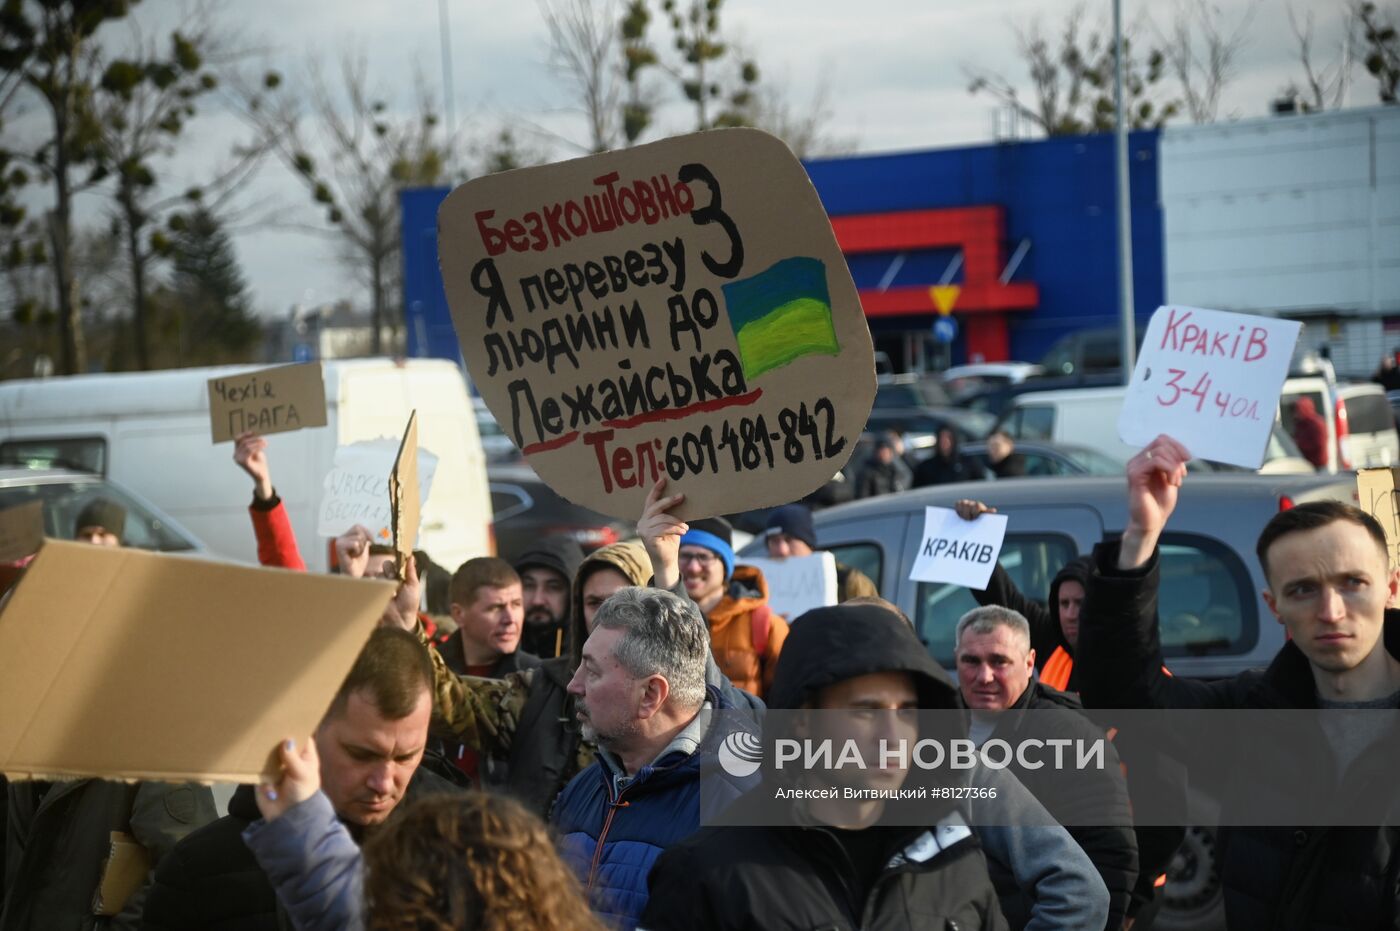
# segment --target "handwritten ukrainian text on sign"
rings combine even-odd
[[[635,519],[653,481],[664,474],[686,498],[678,516],[691,518],[792,501],[825,482],[845,463],[869,413],[875,390],[873,349],[853,283],[818,198],[799,163],[781,141],[755,130],[725,130],[692,135],[578,160],[479,178],[454,190],[439,212],[439,251],[445,286],[464,358],[489,408],[544,480],[567,498],[603,513]]]
[[[1118,431],[1123,442],[1142,447],[1164,432],[1182,442],[1194,457],[1257,469],[1263,462],[1283,382],[1302,324],[1260,316],[1166,305],[1157,310],[1150,321],[1120,415]]]
[[[910,575],[910,580],[926,582],[946,582],[981,590],[987,586],[1004,540],[1007,523],[1006,515],[984,514],[971,521],[965,520],[950,508],[926,507],[924,532]]]
[[[778,559],[744,557],[742,563],[756,567],[761,571],[768,586],[768,605],[790,622],[810,609],[837,604],[837,573],[834,555],[828,552],[820,552],[807,556]]]
[[[208,385],[212,437],[214,443],[229,441],[246,432],[269,434],[327,425],[326,403],[320,362],[279,367],[210,379]]]
[[[394,525],[389,480],[400,452],[401,440],[382,438],[376,440],[359,442],[337,449],[332,469],[325,478],[317,531],[320,536],[335,537],[359,523],[369,530],[374,544],[394,546]],[[420,502],[426,502],[438,460],[436,455],[420,447],[417,451],[417,471]]]
[[[1400,497],[1397,493],[1397,469],[1390,467],[1357,470],[1357,494],[1359,507],[1375,518],[1385,532],[1391,569],[1400,566]]]

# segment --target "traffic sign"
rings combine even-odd
[[[945,344],[952,343],[958,334],[958,327],[956,319],[950,316],[939,316],[934,321],[932,327],[932,333],[935,341]]]
[[[960,294],[960,286],[952,285],[943,285],[930,287],[930,294],[939,314],[946,317],[950,314]]]

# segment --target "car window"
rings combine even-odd
[[[1366,433],[1379,433],[1394,429],[1394,423],[1389,406],[1382,393],[1367,393],[1355,394],[1345,398],[1344,403],[1347,416],[1349,432],[1353,434]]]
[[[1048,375],[1062,374],[1067,375],[1074,373],[1074,343],[1068,338],[1059,341],[1051,347],[1040,361],[1041,366]]]
[[[1029,597],[1043,599],[1047,597],[1050,583],[1056,573],[1078,554],[1072,537],[1056,534],[1007,536],[998,560],[1020,590]],[[918,634],[935,660],[952,670],[957,620],[978,605],[967,589],[953,584],[920,582],[916,594],[915,623]]]
[[[492,506],[493,518],[497,522],[505,520],[530,508],[532,502],[529,494],[517,486],[492,483],[490,487],[490,494]]]
[[[1040,453],[1030,452],[1021,452],[1027,476],[1057,476],[1077,473],[1066,462]]]
[[[877,588],[882,588],[883,551],[881,547],[874,543],[865,542],[845,544],[829,547],[837,562],[857,569],[874,582]]]
[[[918,407],[923,406],[922,399],[912,384],[886,384],[878,386],[873,406],[877,408],[910,407]]]
[[[1112,371],[1120,368],[1121,350],[1117,337],[1092,337],[1085,341],[1083,368],[1084,374]]]
[[[1325,419],[1327,408],[1323,391],[1319,390],[1308,390],[1284,395],[1280,405],[1280,419],[1289,436],[1293,436],[1294,428],[1294,403],[1301,398],[1307,398],[1312,401],[1315,412]]]
[[[1053,434],[1055,418],[1055,408],[1045,405],[1028,405],[1021,408],[1018,438],[1037,440],[1049,440],[1053,438]]]
[[[104,437],[56,438],[10,440],[0,443],[0,464],[24,466],[30,468],[62,468],[106,475],[106,441]]]
[[[37,500],[43,503],[45,534],[56,539],[72,539],[76,531],[76,521],[83,509],[94,499],[102,498],[112,501],[125,509],[126,515],[122,539],[124,545],[142,549],[170,552],[196,549],[196,544],[172,528],[161,518],[123,491],[104,481],[40,483],[0,487],[0,511]]]
[[[1160,547],[1160,590],[1158,608],[1163,655],[1169,659],[1174,656],[1206,656],[1244,653],[1252,647],[1258,636],[1257,603],[1246,568],[1234,553],[1216,541],[1193,537],[1165,534]]]

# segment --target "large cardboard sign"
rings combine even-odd
[[[333,466],[323,482],[323,494],[318,519],[318,535],[335,538],[357,524],[367,527],[376,545],[392,545],[394,540],[394,516],[389,482],[402,446],[401,440],[382,438],[375,440],[358,442],[337,449]],[[427,500],[438,460],[437,456],[425,449],[416,448],[417,480],[420,502]]]
[[[1357,494],[1359,507],[1376,519],[1385,532],[1391,569],[1400,566],[1400,496],[1396,495],[1400,486],[1397,482],[1397,473],[1400,469],[1388,467],[1357,470]]]
[[[829,552],[818,552],[808,556],[779,559],[746,557],[741,560],[744,564],[753,566],[761,570],[768,587],[768,604],[772,609],[791,622],[810,609],[837,604],[838,595],[835,557]]]
[[[686,498],[677,515],[689,519],[793,501],[824,483],[845,463],[867,418],[875,392],[873,349],[854,285],[823,208],[801,165],[782,142],[760,131],[739,129],[705,132],[558,164],[486,176],[457,187],[439,209],[439,251],[445,288],[464,358],[487,405],[544,481],[568,499],[605,514],[635,520],[653,481],[663,474]]]
[[[90,776],[120,779],[255,781],[271,749],[282,737],[311,734],[396,588],[393,583],[238,566],[194,558],[64,541],[47,541],[20,581],[0,616],[0,768],[9,777]]]
[[[421,510],[418,483],[418,435],[415,409],[411,414],[390,475],[391,521],[398,576],[402,582],[408,580],[408,562],[413,558],[419,527]]]
[[[1176,306],[1159,307],[1151,318],[1121,412],[1118,427],[1119,437],[1130,446],[1143,447],[1164,432],[1181,442],[1195,457],[1258,469],[1263,463],[1281,389],[1302,324],[1260,316]]]
[[[926,507],[924,532],[910,575],[912,581],[952,583],[979,590],[985,589],[995,566],[1004,540],[1007,523],[1007,515],[984,513],[972,521],[964,520],[952,508]]]
[[[327,412],[321,364],[317,362],[277,367],[209,380],[208,385],[212,437],[215,444],[233,440],[241,434],[250,431],[265,435],[327,425]]]

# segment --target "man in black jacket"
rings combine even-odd
[[[1030,627],[1023,615],[1002,606],[982,606],[967,613],[958,622],[956,634],[956,664],[962,702],[972,711],[971,738],[979,746],[994,738],[1015,742],[1029,738],[1079,740],[1089,743],[1104,739],[1104,733],[1080,713],[1081,705],[1074,696],[1045,686],[1034,678],[1034,652],[1030,647]],[[1111,904],[1106,927],[1111,931],[1122,928],[1138,873],[1138,849],[1131,822],[1127,791],[1116,753],[1109,743],[1106,747],[1107,766],[1097,774],[1087,770],[1070,779],[1048,767],[1029,768],[1017,757],[1009,768],[1056,819],[1060,821],[1093,862],[1110,893]]]
[[[390,817],[404,799],[426,792],[455,790],[452,782],[421,768],[432,707],[432,668],[424,648],[412,634],[380,627],[371,636],[314,735],[321,766],[322,789],[356,840]],[[145,908],[143,927],[151,931],[283,931],[292,927],[278,905],[273,888],[241,838],[242,830],[260,817],[251,785],[239,786],[229,804],[229,815],[186,836],[159,865]]]
[[[813,801],[802,818],[780,827],[708,827],[664,853],[649,876],[650,899],[639,926],[654,931],[721,931],[756,928],[835,928],[839,927],[1001,929],[1006,927],[978,842],[948,801],[919,800],[928,827],[903,827],[891,822],[884,802]],[[819,609],[807,613],[796,623],[781,655],[769,697],[770,707],[786,709],[846,710],[889,715],[912,708],[955,708],[957,691],[919,643],[911,628],[887,608],[872,603]],[[767,782],[735,805],[772,803],[775,787]]]
[[[569,654],[571,588],[573,580],[584,558],[583,550],[571,536],[556,534],[542,538],[527,547],[513,563],[513,567],[520,577],[523,589],[524,623],[520,649],[543,659]]]
[[[1163,674],[1157,611],[1159,560],[1156,543],[1175,505],[1190,453],[1171,437],[1160,436],[1128,463],[1128,522],[1121,541],[1100,545],[1088,587],[1077,655],[1081,692],[1088,707],[1221,709],[1400,708],[1400,614],[1386,609],[1400,593],[1381,526],[1365,512],[1340,502],[1312,502],[1278,513],[1264,528],[1256,549],[1269,586],[1263,598],[1290,638],[1266,669],[1206,683]],[[1230,928],[1394,929],[1400,921],[1400,827],[1222,827],[1218,846],[1227,920]],[[1311,797],[1345,805],[1348,799],[1378,799],[1395,811],[1396,783],[1393,769],[1371,765],[1385,745],[1400,739],[1393,714],[1373,719],[1382,727],[1373,735],[1345,735],[1346,753],[1301,753],[1294,744],[1264,748],[1275,757],[1267,763],[1305,776]],[[1229,826],[1231,810],[1243,810],[1271,787],[1256,780],[1235,780],[1222,798],[1222,823]]]

